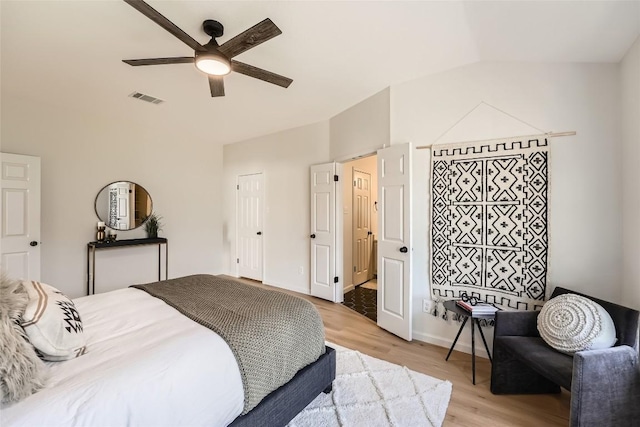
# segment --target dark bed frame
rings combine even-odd
[[[332,389],[332,384],[336,374],[336,354],[334,349],[326,346],[326,351],[318,360],[300,370],[290,381],[268,395],[253,409],[245,415],[241,415],[231,423],[229,427],[281,427],[287,424],[322,392],[329,393]]]

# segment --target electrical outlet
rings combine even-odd
[[[432,305],[432,300],[426,298],[424,299],[423,300],[423,311],[424,313],[428,313],[431,311]]]
[[[299,269],[299,275],[303,275],[304,274],[304,270],[303,266],[300,266]]]

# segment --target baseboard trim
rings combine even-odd
[[[291,291],[307,295],[310,295],[310,292],[308,288],[303,286],[304,287],[297,286],[297,287],[286,285],[271,281],[263,280],[262,284],[275,287],[282,289],[285,289]]]
[[[351,285],[346,286],[343,291],[343,294],[345,294],[350,291],[356,288],[355,287],[353,284],[349,284]]]
[[[455,335],[449,338],[445,338],[418,331],[413,331],[413,338],[417,340],[449,349],[455,337]],[[481,337],[477,333],[476,340],[476,356],[482,357],[488,360],[488,356],[484,348]],[[470,354],[472,353],[471,345],[458,341],[454,350],[464,352]]]

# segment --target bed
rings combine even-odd
[[[63,362],[48,362],[49,379],[45,388],[21,401],[10,405],[3,404],[0,419],[1,426],[53,426],[60,425],[105,426],[126,425],[155,426],[198,425],[215,426],[284,426],[322,391],[328,392],[335,377],[335,352],[326,346],[315,361],[295,371],[293,378],[271,391],[255,405],[248,404],[246,389],[253,387],[246,384],[246,363],[237,358],[238,349],[224,341],[225,331],[216,332],[191,319],[191,315],[163,300],[163,296],[152,296],[147,289],[128,288],[73,300],[82,318],[88,351],[80,357]],[[255,299],[277,297],[285,294],[211,276],[189,276],[200,281],[225,282],[224,295],[236,290],[261,293]],[[276,347],[264,345],[262,336],[257,335],[254,340],[264,357],[275,357],[287,364],[292,354],[278,354]],[[228,310],[230,316],[246,317],[246,310],[238,309],[244,305],[257,311],[253,301],[247,301],[217,312]],[[185,277],[157,283],[170,291],[178,289]],[[258,320],[261,330],[272,328],[261,315]],[[234,294],[228,298],[234,301],[240,297]],[[299,313],[294,313],[288,318],[292,321]],[[203,298],[197,297],[190,306]]]

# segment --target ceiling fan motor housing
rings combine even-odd
[[[195,50],[195,64],[197,68],[207,74],[219,76],[228,74],[231,70],[230,58],[219,50],[219,45],[215,38],[222,36],[224,30],[223,26],[220,22],[213,20],[205,20],[203,23],[203,31],[212,38],[209,42],[203,46],[207,50],[203,52]],[[210,64],[205,65],[206,61]]]

